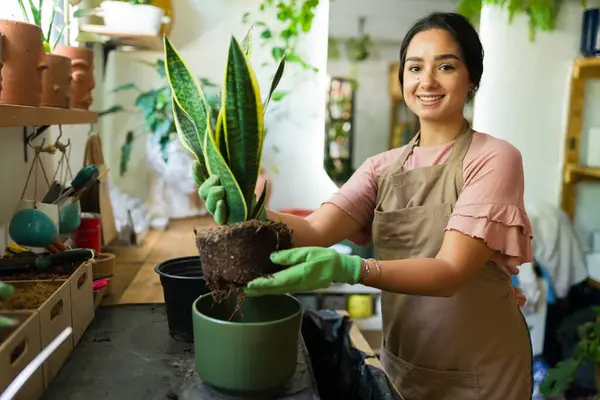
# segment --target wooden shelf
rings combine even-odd
[[[586,58],[576,59],[574,63],[573,70],[573,76],[575,79],[582,78],[600,78],[600,57],[595,58]]]
[[[575,164],[568,164],[565,168],[565,175],[564,179],[566,183],[570,183],[577,180],[587,179],[588,180],[600,180],[600,167],[594,167],[586,166]]]
[[[575,215],[576,197],[576,182],[583,180],[600,180],[600,167],[583,166],[579,164],[582,138],[583,118],[585,103],[585,87],[588,79],[600,79],[600,57],[594,58],[580,58],[574,60],[570,82],[567,128],[564,147],[564,163],[562,181],[561,207],[573,221]]]
[[[36,107],[12,105],[4,105],[0,104],[0,127],[25,126],[62,125],[87,124],[98,122],[98,113],[92,111],[72,109],[66,109],[43,107]]]
[[[100,35],[110,38],[111,43],[117,46],[129,46],[141,50],[163,51],[163,41],[161,37],[157,36],[140,34],[116,32],[108,30],[104,25],[92,25],[88,24],[86,25],[82,25],[80,29],[83,32]]]

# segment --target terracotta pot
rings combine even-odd
[[[42,106],[48,107],[65,108],[70,108],[71,88],[71,60],[67,57],[55,54],[47,54],[48,65],[48,69],[43,72],[42,79]]]
[[[58,44],[52,53],[68,57],[71,59],[71,74],[72,78],[71,85],[71,96],[70,107],[76,109],[89,109],[93,101],[92,92],[95,87],[94,68],[94,54],[92,50],[86,48],[69,46]]]
[[[19,21],[0,20],[0,34],[2,34],[2,90],[0,94],[0,104],[6,104],[32,106],[40,106],[42,101],[42,72],[47,69],[47,58],[42,41],[42,32],[39,26]]]

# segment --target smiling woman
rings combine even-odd
[[[283,222],[292,228],[295,248],[276,252],[270,260],[287,267],[270,278],[259,278],[248,283],[245,293],[251,296],[284,293],[298,293],[329,286],[332,282],[365,285],[382,289],[383,342],[380,362],[405,399],[442,400],[530,400],[532,392],[531,346],[526,324],[518,306],[526,300],[511,286],[511,275],[518,273],[518,266],[531,260],[531,227],[523,202],[524,184],[521,154],[514,146],[487,133],[474,131],[463,115],[465,105],[476,93],[483,71],[483,49],[477,33],[467,19],[454,13],[433,13],[416,22],[404,39],[401,49],[399,79],[407,105],[419,117],[421,129],[408,145],[376,155],[368,159],[339,190],[314,213],[304,218],[268,211],[269,219]],[[363,260],[355,255],[344,255],[326,248],[346,238],[362,245],[373,242],[378,259]],[[205,193],[219,189],[206,186]]]

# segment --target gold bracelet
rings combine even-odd
[[[360,278],[358,282],[362,284],[370,271],[368,260],[363,258],[362,260],[364,261],[365,265],[365,270]]]
[[[372,260],[375,264],[377,271],[377,281],[379,281],[381,274],[381,268],[379,263],[378,260],[374,259],[375,258],[371,258],[368,260]]]

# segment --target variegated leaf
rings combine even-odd
[[[199,135],[199,143],[203,146],[207,123],[210,119],[210,109],[200,85],[168,38],[164,36],[165,66],[167,79],[171,88],[172,96],[176,99],[179,104],[181,109],[187,114],[195,126]]]
[[[286,56],[284,55],[280,61],[280,62],[274,77],[266,100],[264,106],[265,111],[271,99],[271,97],[276,89],[283,75],[285,67]]]
[[[223,106],[225,110],[224,123],[224,129],[229,158],[228,164],[242,191],[247,205],[251,207],[260,165],[264,135],[264,112],[257,80],[248,58],[243,51],[238,41],[232,37],[227,60],[225,81],[223,87]]]
[[[210,175],[217,175],[225,191],[225,200],[229,215],[228,224],[245,221],[248,216],[248,208],[244,199],[243,193],[235,177],[219,151],[214,135],[211,131],[210,124],[207,127],[208,132],[204,135],[204,145],[206,158],[206,162]]]

